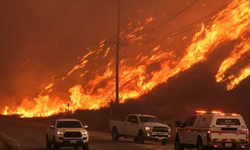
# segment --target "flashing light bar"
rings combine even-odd
[[[237,116],[240,114],[234,113],[223,113],[220,111],[210,111],[198,110],[194,112],[196,113],[194,114],[218,114],[222,116]]]
[[[220,111],[212,111],[212,113],[219,114],[223,113]]]
[[[207,111],[199,110],[200,111],[195,111],[196,114],[200,114],[207,113]]]
[[[224,113],[219,115],[228,116],[238,116],[240,114],[232,113]]]
[[[208,113],[217,114],[221,114],[223,112],[219,111],[209,111],[199,110],[194,112],[196,113],[194,114],[203,114]]]

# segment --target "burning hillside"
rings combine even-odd
[[[122,58],[120,64],[120,102],[122,103],[131,98],[135,99],[155,88],[159,84],[167,82],[169,78],[173,77],[189,69],[194,65],[205,61],[210,54],[219,49],[220,45],[226,42],[230,42],[241,41],[236,44],[234,49],[228,50],[229,56],[220,65],[219,69],[215,77],[215,81],[221,83],[227,83],[226,90],[232,90],[246,78],[250,75],[250,64],[248,64],[236,72],[229,71],[233,66],[238,65],[238,60],[242,59],[242,56],[249,53],[250,41],[246,35],[249,33],[250,25],[250,2],[245,0],[235,0],[228,4],[226,8],[218,13],[207,23],[195,24],[197,32],[193,36],[191,42],[180,55],[175,49],[164,49],[162,45],[158,45],[155,41],[145,47],[145,39],[148,34],[141,34],[145,28],[157,19],[150,16],[146,19],[132,22],[127,25],[129,29],[134,29],[130,32],[122,31],[121,38],[124,45],[121,50]],[[6,105],[2,113],[5,115],[18,114],[24,117],[42,117],[64,112],[67,107],[68,102],[72,111],[79,109],[95,110],[104,107],[108,107],[110,102],[114,100],[115,94],[115,60],[112,53],[115,49],[115,44],[104,38],[98,47],[88,47],[88,52],[82,57],[78,58],[79,62],[63,76],[58,77],[58,75],[53,76],[51,82],[43,86],[43,89],[36,98],[25,98],[20,105],[13,108]],[[63,99],[56,95],[50,94],[57,86],[60,82],[64,82],[71,74],[77,74],[80,79],[90,79],[84,84],[73,85],[69,90],[71,100]],[[171,35],[166,41],[167,44],[172,42]],[[100,66],[99,70],[93,70],[94,66]],[[149,66],[154,66],[152,71]],[[95,62],[100,59],[99,64]],[[129,54],[129,58],[125,56]],[[184,35],[183,40],[186,39]]]

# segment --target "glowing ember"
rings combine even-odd
[[[47,90],[53,87],[54,85],[54,83],[53,83],[49,84],[49,85],[45,87],[45,90]]]
[[[159,45],[156,47],[151,51],[157,51],[160,47],[160,45]]]
[[[168,81],[168,79],[190,68],[195,64],[205,61],[208,55],[212,53],[217,48],[219,44],[239,39],[245,36],[250,30],[250,10],[249,1],[243,4],[243,0],[234,1],[224,10],[220,12],[210,25],[206,27],[203,22],[199,27],[200,30],[194,35],[190,44],[186,49],[185,53],[177,58],[175,50],[170,50],[161,51],[164,47],[158,44],[150,48],[150,55],[145,55],[140,48],[143,44],[140,43],[142,38],[147,35],[141,36],[137,36],[147,23],[154,20],[151,16],[145,20],[134,23],[128,23],[129,29],[135,26],[135,29],[129,33],[123,31],[121,36],[122,40],[131,43],[137,43],[137,47],[133,48],[129,47],[128,51],[132,49],[134,57],[128,58],[122,58],[120,70],[120,102],[124,103],[127,99],[131,98],[135,99],[151,90],[159,84]],[[115,98],[115,84],[114,55],[112,51],[115,45],[112,46],[104,39],[96,49],[88,48],[88,53],[83,56],[79,63],[72,68],[66,75],[59,79],[55,79],[44,89],[50,89],[58,82],[64,80],[75,72],[80,72],[80,77],[83,78],[88,74],[94,77],[84,85],[75,85],[68,90],[70,94],[69,99],[62,99],[57,96],[40,95],[36,98],[25,98],[18,107],[6,106],[2,112],[5,115],[18,114],[24,117],[42,117],[65,112],[68,102],[70,106],[69,109],[73,112],[78,109],[99,109],[102,107],[108,107],[110,102]],[[231,90],[244,79],[250,75],[250,64],[244,68],[236,75],[231,75],[227,78],[225,74],[234,65],[235,65],[242,55],[250,51],[249,49],[250,43],[249,39],[244,39],[242,43],[238,44],[230,54],[228,58],[223,61],[215,77],[217,82],[227,82],[227,89]],[[101,58],[106,60],[105,64],[102,63],[98,64],[102,72],[97,69],[93,70],[92,66],[94,61]],[[149,73],[147,67],[159,63],[159,69]],[[129,59],[133,61],[134,66],[129,65]],[[183,41],[188,36],[182,36]]]
[[[152,21],[153,21],[153,17],[151,17],[146,20],[146,24]]]

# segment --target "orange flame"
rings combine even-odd
[[[250,74],[250,63],[248,66],[241,70],[240,71],[239,75],[231,80],[227,85],[227,89],[230,90],[232,89],[237,85],[243,80],[249,76]]]
[[[243,39],[243,41],[235,47],[235,48],[227,59],[223,61],[216,75],[216,80],[217,82],[221,82],[228,81],[227,86],[227,90],[231,90],[243,80],[249,76],[250,74],[250,64],[245,67],[246,68],[241,69],[239,74],[237,76],[233,75],[231,75],[225,79],[225,74],[231,67],[237,63],[237,62],[242,56],[243,55],[250,52],[250,39]]]
[[[238,5],[244,1],[243,0],[233,1],[225,10],[221,11],[213,21],[210,26],[205,27],[204,22],[199,26],[200,30],[193,37],[191,43],[187,48],[183,56],[177,59],[174,50],[161,51],[158,49],[162,46],[155,46],[151,50],[150,56],[144,55],[142,51],[138,52],[135,49],[135,66],[130,66],[127,64],[128,60],[124,58],[120,70],[120,102],[124,103],[127,99],[131,98],[135,99],[151,90],[159,84],[168,81],[168,79],[180,73],[189,69],[196,64],[205,61],[208,55],[212,53],[221,43],[238,39],[242,37],[250,31],[250,11],[249,2],[239,6]],[[105,40],[100,42],[98,49],[94,50],[88,48],[89,52],[83,56],[79,64],[75,65],[67,74],[66,76],[60,78],[60,80],[64,80],[73,73],[77,71],[81,71],[80,77],[84,77],[88,72],[94,72],[95,76],[85,85],[75,85],[69,89],[70,96],[67,100],[59,98],[59,96],[38,95],[38,98],[26,98],[16,107],[6,106],[2,112],[3,115],[18,114],[24,117],[42,117],[60,113],[66,111],[68,102],[70,106],[69,109],[73,112],[78,109],[94,109],[94,110],[109,106],[109,102],[113,100],[115,96],[115,77],[115,72],[112,66],[114,61],[114,58],[109,59],[107,65],[99,67],[106,69],[102,74],[99,70],[93,71],[89,71],[89,68],[85,68],[87,64],[92,65],[90,60],[93,55],[93,60],[101,58],[107,58],[111,48],[107,48],[106,45]],[[225,74],[231,66],[235,64],[241,55],[245,53],[249,50],[248,45],[244,44],[240,44],[221,65],[216,77],[216,82],[224,82]],[[245,68],[243,68],[237,76],[232,76],[228,77],[229,82],[226,89],[232,89],[250,74],[250,65]],[[139,31],[143,30],[142,21],[138,21],[135,25],[136,26],[135,30],[127,34],[126,31],[122,32],[122,38],[131,43],[142,40],[142,36],[136,36]],[[160,68],[147,74],[147,66],[156,62],[160,64]],[[59,80],[54,78],[47,87],[54,86]],[[148,20],[144,20],[144,24],[147,24]],[[250,42],[247,40],[243,40],[243,42]],[[129,23],[130,28],[133,25]]]
[[[229,57],[223,61],[215,77],[216,77],[216,81],[219,82],[226,81],[222,79],[226,78],[225,77],[225,75],[224,75],[227,70],[231,68],[231,67],[237,63],[237,60],[239,60],[243,54],[247,53],[248,51],[249,53],[250,47],[250,40],[248,39],[249,40],[244,39],[240,44],[235,47],[234,51],[232,51]]]

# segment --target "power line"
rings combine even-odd
[[[174,37],[182,34],[190,31],[196,28],[196,26],[193,27],[182,32],[178,33],[174,35],[163,38],[159,38],[158,40],[156,39],[145,41],[143,42],[146,44],[148,44],[156,42],[165,40],[171,37]]]
[[[168,33],[156,38],[145,41],[142,42],[147,44],[150,43],[164,40],[170,37],[173,37],[192,30],[196,28],[196,26],[192,27],[191,28],[184,31],[176,34],[174,35],[172,35],[172,34],[182,30],[188,27],[198,23],[199,22],[207,17],[212,15],[223,9],[232,3],[233,1],[223,6],[209,14],[189,24],[174,31]],[[227,13],[235,9],[240,6],[249,1],[250,0],[246,0],[248,1],[245,1],[239,4],[226,12]],[[214,19],[210,19],[204,22],[203,23],[205,24],[213,20]],[[170,36],[171,35],[173,36]]]
[[[191,7],[200,0],[197,0],[191,4],[187,7],[182,10],[170,18],[163,22],[158,25],[157,25],[150,29],[140,34],[139,36],[145,35],[147,33],[154,30],[159,27],[173,19],[184,12]]]

